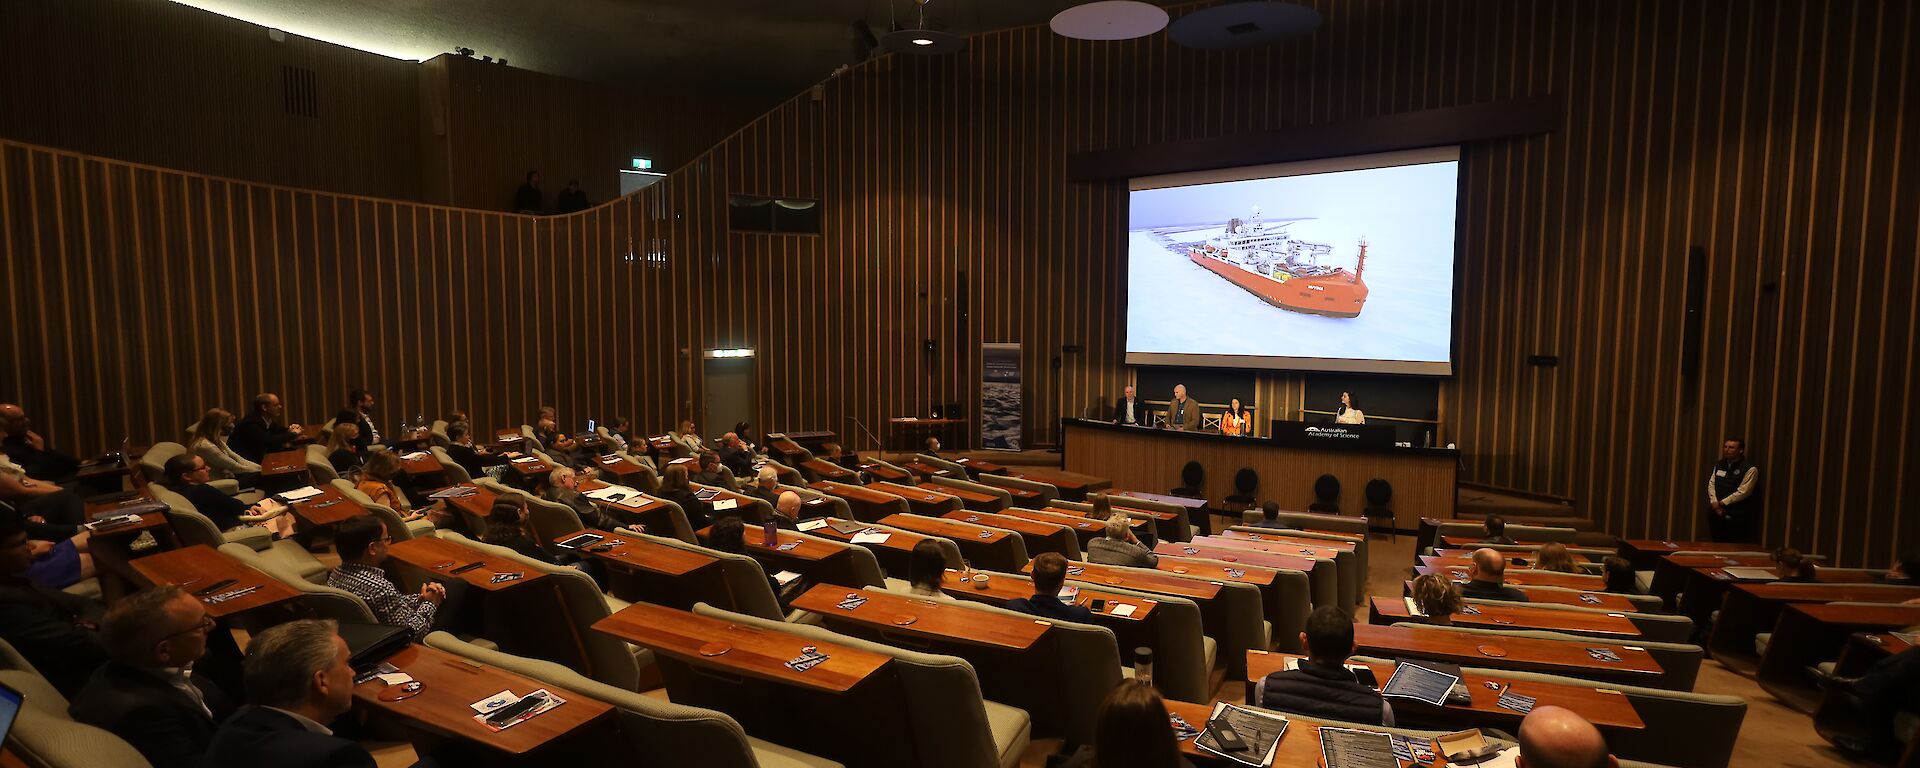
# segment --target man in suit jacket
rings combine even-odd
[[[118,601],[105,617],[102,632],[112,658],[95,672],[69,707],[73,719],[111,731],[132,745],[156,768],[187,768],[200,765],[219,723],[232,713],[227,696],[207,678],[193,673],[193,664],[204,656],[215,624],[200,601],[174,585],[139,592]]]
[[[1193,431],[1198,429],[1201,421],[1199,404],[1188,398],[1187,389],[1182,383],[1174,387],[1173,399],[1167,407],[1167,424],[1170,429],[1186,431]]]
[[[756,457],[752,450],[748,448],[737,433],[729,432],[723,435],[718,457],[722,465],[726,467],[737,477],[745,477],[751,475]]]
[[[383,443],[379,433],[370,420],[370,416],[375,406],[375,397],[366,389],[355,389],[350,392],[346,408],[335,415],[335,425],[351,423],[358,427],[358,433],[353,441],[364,453],[373,445]]]
[[[354,673],[349,664],[350,651],[333,620],[297,620],[274,626],[253,637],[244,662],[244,683],[250,705],[240,709],[216,731],[206,755],[205,765],[217,768],[378,768],[371,754],[357,742],[334,735],[328,724],[351,708]]]
[[[278,425],[283,411],[283,405],[279,397],[272,393],[261,393],[252,399],[252,411],[235,425],[234,431],[228,440],[229,447],[248,460],[257,463],[261,462],[267,454],[289,449],[299,437],[300,424]]]
[[[1137,399],[1135,387],[1130,385],[1123,388],[1123,396],[1117,401],[1113,411],[1112,422],[1116,424],[1138,426],[1152,426],[1152,418],[1148,411],[1145,403]]]

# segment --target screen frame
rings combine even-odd
[[[1129,349],[1131,325],[1123,318],[1120,331],[1124,366],[1161,366],[1371,374],[1449,378],[1456,377],[1460,351],[1462,250],[1461,204],[1467,190],[1466,150],[1463,144],[1446,144],[1412,149],[1152,175],[1128,179],[1128,211],[1135,192],[1167,188],[1441,162],[1454,162],[1456,167],[1447,352],[1445,361],[1159,352],[1137,352]],[[1132,306],[1132,280],[1123,280],[1123,309]],[[1122,249],[1123,265],[1130,275],[1131,250]],[[1129,230],[1122,229],[1123,241]]]

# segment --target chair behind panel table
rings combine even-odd
[[[1374,519],[1385,517],[1392,540],[1397,542],[1397,525],[1395,513],[1391,506],[1393,491],[1391,484],[1381,478],[1376,477],[1368,481],[1363,490],[1365,503],[1361,516],[1368,521],[1370,527]]]
[[[1315,499],[1309,506],[1309,511],[1336,514],[1340,513],[1339,500],[1342,485],[1336,476],[1329,474],[1322,474],[1314,481],[1313,490]]]
[[[719,711],[681,705],[601,683],[556,663],[498,652],[462,641],[446,632],[433,632],[424,639],[425,645],[596,699],[615,706],[615,722],[625,748],[611,754],[598,755],[605,763],[642,768],[678,768],[685,765],[709,768],[836,768],[842,764],[750,737],[735,719]]]
[[[1698,645],[1637,640],[1629,644],[1645,650],[1663,670],[1661,674],[1648,679],[1648,687],[1689,693],[1693,688],[1705,653]],[[1457,626],[1436,626],[1412,622],[1400,622],[1391,626],[1410,627],[1475,634],[1560,641],[1576,643],[1600,643],[1596,638],[1559,632],[1532,630],[1502,630]]]
[[[1191,498],[1205,498],[1204,489],[1205,471],[1203,466],[1199,462],[1190,460],[1183,465],[1180,471],[1182,485],[1169,490],[1169,495]]]
[[[1243,467],[1234,474],[1233,481],[1234,492],[1223,499],[1223,510],[1229,517],[1238,512],[1254,508],[1256,504],[1259,479],[1258,473],[1250,467]]]
[[[983,484],[1018,491],[1031,491],[1038,495],[1022,498],[1015,498],[1012,502],[1014,506],[1036,509],[1042,509],[1061,497],[1058,490],[1054,485],[1003,475],[982,475],[977,480]]]
[[[1063,736],[1068,743],[1092,743],[1098,709],[1108,692],[1123,679],[1114,632],[1099,625],[1052,620],[1051,641],[1025,653],[974,653],[979,647],[959,642],[933,645],[934,652],[960,656],[974,665],[986,696],[1026,710],[1033,718],[1034,735],[1041,737]],[[1030,615],[976,602],[956,600],[949,605],[971,610],[1026,618]],[[919,651],[911,644],[920,642],[917,638],[900,646]],[[879,635],[877,641],[893,644],[886,635]],[[871,590],[887,592],[884,587],[867,587]]]
[[[439,537],[513,563],[531,573],[542,573],[557,585],[564,616],[571,621],[578,652],[583,653],[590,668],[589,677],[631,691],[639,685],[641,660],[651,660],[651,654],[641,655],[631,646],[609,635],[591,630],[593,624],[611,614],[615,605],[625,606],[616,598],[610,600],[587,574],[577,568],[548,564],[524,556],[510,549],[470,539],[456,532],[442,531]],[[554,627],[543,627],[541,633],[553,635]]]
[[[129,744],[113,733],[72,719],[68,714],[70,703],[57,689],[36,671],[29,668],[0,670],[0,683],[22,693],[23,700],[7,741],[7,747],[30,768],[129,768],[150,766],[149,762]]]
[[[955,477],[939,476],[932,477],[930,482],[943,487],[996,497],[997,501],[989,505],[989,511],[999,511],[1013,506],[1011,494],[1003,487],[995,486],[968,480],[964,474]]]
[[[854,719],[868,725],[869,739],[890,733],[907,736],[910,754],[899,754],[892,764],[947,768],[980,768],[987,766],[1015,767],[1031,738],[1030,717],[1022,710],[983,698],[974,668],[963,659],[900,649],[802,624],[791,624],[725,611],[701,603],[693,608],[696,614],[888,656],[899,682],[894,693]],[[705,689],[726,698],[730,685],[703,674],[675,675],[677,664],[663,664],[672,697],[679,700],[682,690],[698,698]]]

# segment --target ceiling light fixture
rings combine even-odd
[[[1164,8],[1138,0],[1100,0],[1071,7],[1055,15],[1048,24],[1056,34],[1073,39],[1097,41],[1133,39],[1149,36],[1167,27],[1169,16]]]
[[[943,55],[955,53],[965,48],[966,41],[963,36],[944,31],[929,28],[926,21],[926,7],[933,0],[913,0],[918,9],[918,25],[913,29],[900,29],[897,22],[893,25],[894,29],[882,39],[882,43],[887,49],[897,53],[916,55]]]

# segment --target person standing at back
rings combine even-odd
[[[1310,614],[1300,638],[1309,656],[1293,670],[1281,670],[1268,675],[1256,685],[1255,698],[1265,708],[1312,717],[1371,725],[1393,726],[1393,710],[1379,693],[1359,680],[1343,663],[1357,650],[1352,619],[1345,611],[1333,606],[1322,606]]]
[[[1167,407],[1167,425],[1169,429],[1184,431],[1198,430],[1200,422],[1200,406],[1188,398],[1188,391],[1184,384],[1177,384],[1173,391],[1173,398]]]
[[[1707,483],[1709,533],[1716,542],[1736,543],[1749,541],[1757,509],[1756,499],[1758,476],[1758,469],[1747,460],[1746,447],[1742,439],[1728,438],[1723,441],[1721,459],[1715,463]]]

